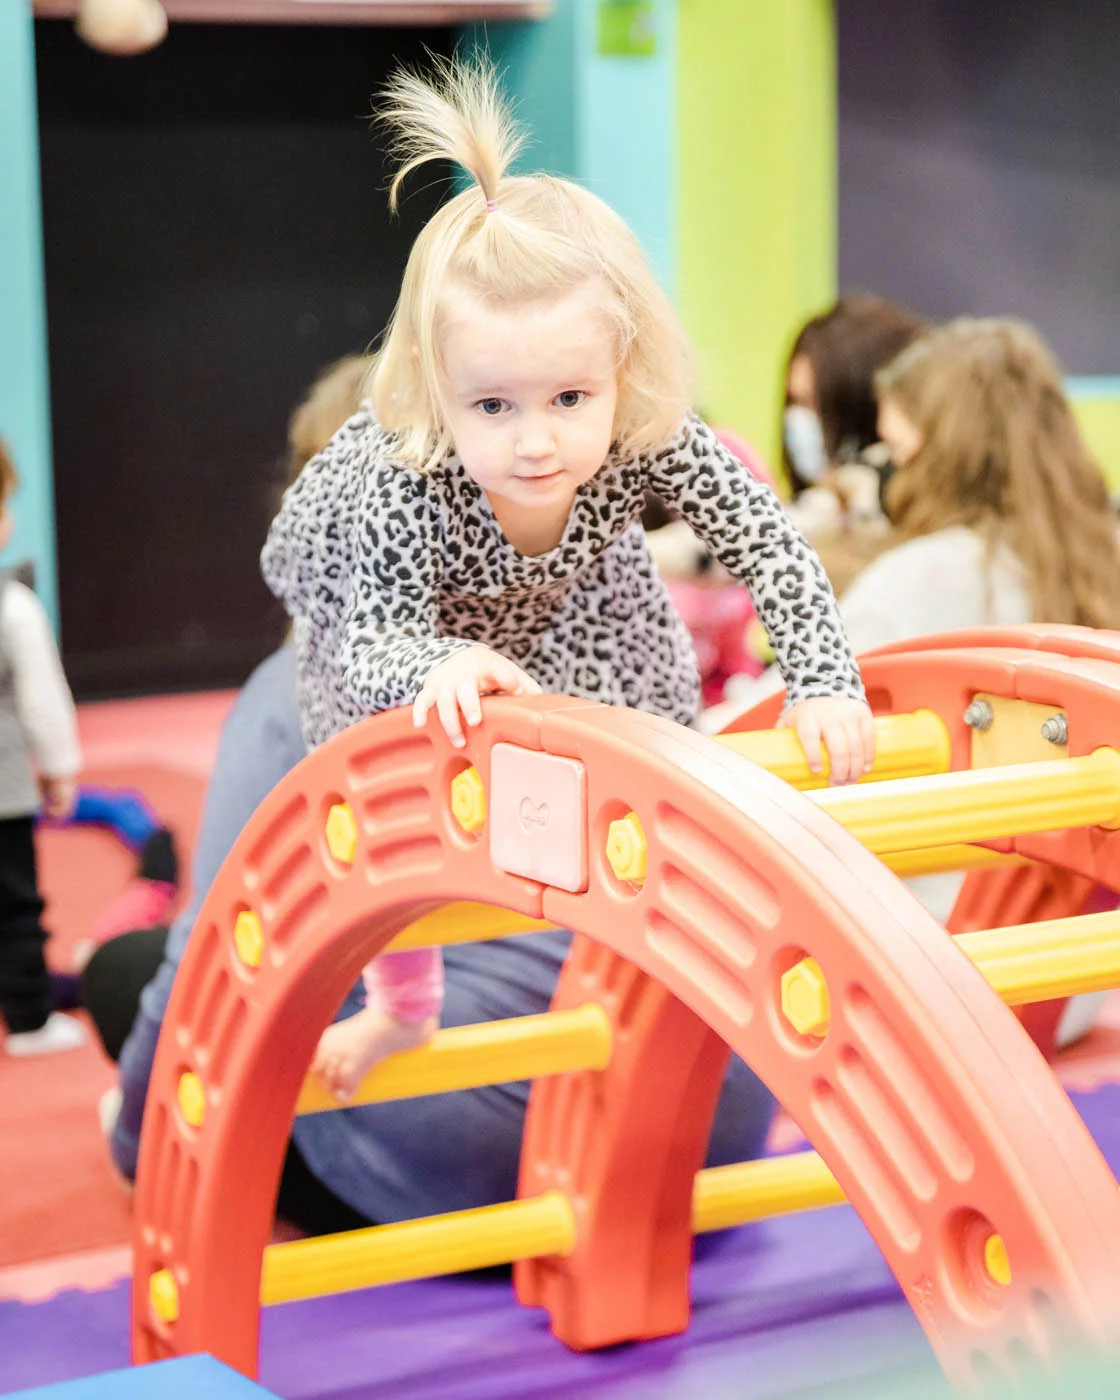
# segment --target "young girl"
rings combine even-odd
[[[385,119],[397,133],[401,164],[389,200],[409,172],[433,158],[456,161],[473,181],[434,216],[412,247],[397,307],[370,377],[371,407],[352,418],[290,488],[262,553],[263,576],[293,615],[302,717],[308,744],[318,744],[366,715],[409,704],[419,728],[433,710],[455,746],[482,717],[480,695],[554,692],[643,709],[689,725],[697,714],[698,676],[688,636],[648,555],[638,516],[651,490],[687,517],[727,571],[748,585],[789,685],[787,713],[816,767],[825,744],[838,783],[862,776],[872,759],[873,729],[860,680],[821,566],[768,489],[753,479],[688,409],[687,352],[683,334],[628,228],[604,203],[575,184],[546,175],[507,175],[520,143],[488,65],[444,64],[433,83],[402,73],[391,83]],[[325,1032],[313,1067],[342,1096],[381,1055],[427,1040],[438,1023],[440,958],[432,952],[383,955],[370,968],[367,1010]]]
[[[75,711],[45,611],[33,592],[4,571],[0,571],[0,1007],[7,1029],[4,1050],[13,1056],[26,1056],[69,1050],[85,1042],[79,1023],[51,1008],[51,988],[43,950],[46,936],[41,923],[43,903],[39,890],[34,839],[34,817],[40,809],[49,817],[66,818],[74,807],[79,757]],[[18,483],[14,466],[0,442],[0,550],[9,542],[12,525],[8,502]]]

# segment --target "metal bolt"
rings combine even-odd
[[[963,714],[964,721],[971,729],[983,732],[990,728],[994,720],[994,713],[993,708],[987,700],[977,698],[970,703]]]
[[[1068,716],[1063,712],[1058,712],[1044,721],[1041,727],[1041,736],[1056,746],[1065,746],[1068,742]]]

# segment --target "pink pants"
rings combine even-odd
[[[439,1015],[443,1003],[444,985],[442,951],[437,947],[422,949],[383,953],[362,969],[368,1004],[399,1021],[415,1024]]]

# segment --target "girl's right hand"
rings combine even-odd
[[[432,669],[413,705],[413,719],[415,728],[423,728],[433,706],[454,747],[465,746],[462,720],[472,727],[481,723],[482,715],[480,697],[486,694],[529,695],[542,693],[542,688],[522,669],[497,652],[481,645],[473,645],[456,653]]]

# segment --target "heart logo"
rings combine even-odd
[[[518,811],[519,822],[523,830],[528,834],[532,834],[543,829],[547,826],[549,818],[549,809],[547,803],[534,803],[530,797],[524,797],[521,802]]]

